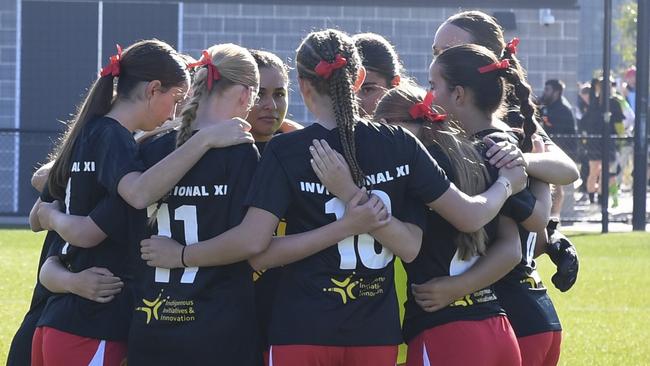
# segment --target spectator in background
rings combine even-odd
[[[601,93],[603,80],[602,79],[593,79],[591,85],[587,110],[580,122],[580,129],[590,135],[600,135],[604,132],[605,124],[603,117],[603,93]],[[603,147],[601,139],[588,138],[586,144],[589,161],[589,175],[587,181],[587,191],[589,194],[590,202],[595,203],[595,192],[602,193],[601,189],[604,189],[600,180],[602,168]],[[609,146],[608,154],[610,163],[609,166],[611,177],[609,184],[609,188],[610,194],[613,200],[613,207],[618,206],[618,185],[615,180],[617,173],[616,147],[613,141]],[[625,118],[620,104],[616,98],[612,96],[609,100],[609,104],[611,116],[608,128],[608,133],[612,135],[616,134],[615,126],[623,121]]]
[[[565,85],[562,81],[555,79],[551,79],[546,81],[542,99],[543,106],[541,110],[544,128],[557,144],[561,148],[570,156],[576,156],[576,137],[560,136],[562,135],[576,135],[576,124],[571,105],[568,102],[563,96]],[[551,216],[559,218],[564,198],[563,186],[552,185],[552,199]]]
[[[636,111],[635,107],[636,89],[636,67],[631,65],[626,71],[624,75],[624,81],[622,91],[623,95],[633,111]]]

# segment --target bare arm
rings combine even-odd
[[[499,224],[498,235],[494,243],[488,250],[485,256],[481,257],[470,269],[458,276],[449,276],[434,278],[422,284],[413,284],[411,290],[417,303],[426,311],[431,312],[444,308],[455,300],[489,286],[507,274],[522,259],[521,244],[516,223],[511,219],[504,216],[499,216]]]
[[[32,208],[29,215],[29,221],[30,227],[33,232],[38,232],[43,230],[45,229],[41,226],[40,221],[38,217],[38,209],[41,202],[43,202],[38,197]]]
[[[172,153],[144,172],[131,172],[122,177],[118,185],[118,193],[126,202],[137,209],[143,209],[164,196],[198,161],[208,149],[253,142],[252,135],[246,131],[251,127],[246,121],[239,119],[232,119],[202,129]]]
[[[527,173],[531,176],[548,183],[560,185],[567,185],[572,183],[579,178],[579,172],[574,162],[562,149],[555,145],[546,145],[546,152],[538,153],[525,153],[524,155],[527,162]]]
[[[114,276],[111,272],[104,268],[93,267],[77,273],[70,272],[63,266],[58,257],[52,255],[44,263],[39,274],[39,279],[42,285],[53,293],[72,293],[84,298],[94,301],[102,303],[110,302],[121,290],[124,285],[120,278]]]
[[[334,150],[323,140],[314,140],[310,148],[312,168],[320,180],[327,188],[331,192],[344,202],[349,202],[357,193],[359,189],[352,180],[350,170],[343,156]],[[422,235],[422,230],[415,225],[393,218],[387,225],[375,230],[368,230],[369,234],[384,246],[389,249],[407,263],[415,259],[420,250]]]
[[[166,237],[154,236],[141,242],[141,258],[146,261],[149,266],[167,268],[183,268],[182,255],[185,263],[188,267],[204,267],[230,264],[245,260],[264,251],[268,246],[279,220],[276,216],[262,209],[250,207],[241,224],[215,237],[186,246],[184,256],[182,252],[183,246],[172,239]]]
[[[345,216],[341,219],[316,229],[303,233],[273,238],[268,248],[263,252],[251,258],[249,262],[255,270],[271,268],[295,262],[317,253],[351,236],[361,234],[371,229],[387,225],[391,219],[381,201],[375,196],[362,205],[358,205],[362,197],[366,195],[365,190],[360,190],[347,204]]]
[[[70,215],[59,211],[59,204],[57,200],[51,203],[42,202],[39,206],[38,213],[39,221],[44,229],[56,231],[65,241],[74,246],[84,248],[91,248],[101,243],[107,236],[89,216]]]
[[[31,184],[38,192],[42,192],[47,181],[50,171],[55,161],[51,161],[41,166],[32,176],[31,180]]]

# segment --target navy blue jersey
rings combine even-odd
[[[283,267],[273,305],[269,336],[269,344],[305,344],[339,346],[393,345],[401,342],[397,300],[394,286],[393,253],[369,236],[365,234],[348,238],[314,255]],[[302,130],[274,137],[267,145],[250,189],[247,204],[267,211],[279,218],[286,218],[286,235],[309,231],[328,224],[343,216],[345,204],[326,190],[312,170],[309,149],[313,139],[325,139],[333,149],[342,152],[338,129],[328,130],[317,123]],[[444,173],[417,140],[402,128],[380,124],[360,122],[355,127],[356,154],[360,165],[366,176],[366,183],[384,202],[396,218],[423,227],[425,219],[425,203],[434,201],[448,189],[449,183]]]
[[[54,231],[48,231],[44,240],[40,253],[36,275],[36,281],[29,308],[23,320],[12,341],[9,351],[7,361],[7,366],[16,366],[29,365],[31,362],[31,347],[33,335],[38,321],[48,299],[53,294],[41,284],[38,275],[43,264],[48,257],[51,247],[61,248],[64,244],[63,239]],[[40,196],[41,201],[46,202],[51,202],[55,199],[49,194],[49,190],[46,184]]]
[[[258,356],[252,273],[252,268],[245,262],[213,267],[169,269],[148,267],[143,260],[136,260],[136,303],[129,335],[128,358],[129,365],[196,365],[209,363],[229,365],[254,365]],[[219,235],[240,223],[245,213],[243,204],[248,187],[259,158],[257,150],[251,143],[209,150],[172,189],[164,200],[149,207],[146,211],[150,217],[155,213],[155,222],[147,226],[145,236],[157,235],[168,236],[184,245],[190,245]],[[174,151],[176,144],[176,132],[173,131],[141,144],[140,153],[146,167],[152,166]]]
[[[500,303],[505,310],[516,335],[520,337],[551,331],[562,330],[556,311],[536,269],[534,257],[536,238],[537,233],[531,233],[520,225],[518,225],[522,250],[522,260],[507,274],[493,285]],[[498,130],[490,129],[477,133],[478,137],[490,135],[493,140],[498,141],[502,139],[507,139],[514,143],[518,142],[514,134],[504,134]],[[510,198],[526,202],[526,196],[521,193]],[[515,221],[521,222],[525,215],[514,215]]]
[[[435,312],[426,312],[417,304],[410,289],[412,284],[422,284],[435,277],[453,276],[462,274],[478,260],[478,255],[462,261],[455,243],[455,239],[460,233],[454,226],[431,209],[427,215],[427,226],[423,236],[422,248],[415,260],[410,263],[404,263],[404,267],[407,273],[407,300],[405,304],[405,314],[403,326],[403,335],[407,342],[425,330],[433,327],[456,321],[467,320],[481,320],[504,313],[497,301],[494,291],[489,287],[482,289],[455,301],[448,306]],[[428,149],[453,182],[455,178],[455,172],[447,156],[437,144],[432,144]],[[497,219],[490,222],[485,228],[489,239],[488,246],[495,237],[497,229]]]
[[[142,165],[137,158],[137,148],[131,133],[116,121],[106,116],[88,122],[79,135],[73,147],[69,178],[66,190],[65,200],[66,212],[73,215],[90,216],[100,227],[111,226],[115,221],[125,217],[124,210],[110,211],[110,206],[97,209],[106,198],[117,196],[117,186],[122,177],[130,172],[142,170]],[[102,304],[71,294],[58,294],[50,297],[38,326],[47,326],[84,337],[111,340],[125,340],[127,336],[131,304],[130,292],[123,290],[110,303]],[[123,239],[127,234],[109,235],[101,244],[91,248],[79,248],[65,243],[57,253],[65,266],[72,272],[79,272],[91,267],[105,267],[115,275],[126,280],[130,277],[126,263],[128,243]]]

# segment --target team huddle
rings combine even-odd
[[[392,45],[380,35],[367,33],[350,36],[333,28],[311,33],[302,40],[295,57],[298,89],[315,122],[305,128],[287,118],[289,80],[287,64],[271,53],[223,43],[209,47],[196,61],[158,40],[139,41],[113,56],[91,88],[48,163],[31,180],[41,194],[29,216],[33,231],[46,230],[31,307],[12,342],[8,365],[143,365],[392,366],[397,363],[399,343],[408,343],[406,365],[556,365],[560,357],[561,324],[535,266],[535,257],[546,253],[558,267],[552,283],[564,292],[576,281],[578,265],[575,249],[559,232],[547,227],[551,202],[549,184],[567,185],[578,177],[574,163],[541,129],[530,86],[516,56],[518,39],[505,43],[501,27],[485,13],[470,11],[451,15],[436,32],[427,88],[420,87],[407,76]],[[407,273],[407,299],[401,324],[394,266],[399,257]]]

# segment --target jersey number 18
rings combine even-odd
[[[338,243],[338,250],[341,258],[340,265],[340,269],[357,269],[357,252],[362,263],[366,268],[373,269],[380,269],[386,267],[393,259],[394,255],[389,249],[382,246],[381,252],[377,253],[375,249],[375,239],[368,234],[364,234],[356,236],[349,237]],[[346,204],[338,198],[334,197],[325,203],[325,213],[330,214],[335,214],[337,220],[342,218],[345,212]],[[389,213],[391,212],[391,201],[389,195],[385,192],[378,190],[373,190],[372,193],[380,198],[386,207]]]

